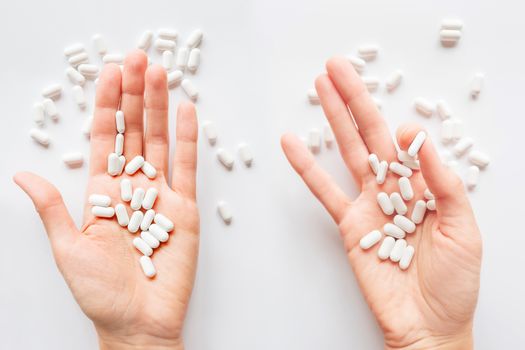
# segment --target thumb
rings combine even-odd
[[[57,189],[46,180],[41,177],[29,172],[19,172],[14,177],[14,181],[32,200],[36,210],[40,216],[43,222],[53,249],[55,253],[64,247],[72,243],[75,238],[78,231],[64,203],[61,195]]]

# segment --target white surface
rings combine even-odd
[[[309,106],[305,94],[330,54],[355,52],[358,45],[377,42],[381,48],[377,61],[369,64],[365,73],[385,79],[395,68],[404,70],[404,82],[394,94],[376,93],[383,101],[383,110],[391,129],[409,119],[422,122],[436,139],[438,118],[427,120],[417,116],[410,104],[415,96],[447,99],[455,115],[465,120],[469,134],[494,158],[492,164],[481,175],[479,189],[471,196],[484,238],[482,285],[475,324],[477,349],[516,349],[524,344],[525,284],[521,270],[525,263],[519,247],[525,244],[522,219],[525,210],[517,205],[525,193],[522,178],[524,173],[523,96],[525,83],[524,6],[518,1],[335,1],[178,1],[135,1],[83,1],[2,1],[0,5],[3,53],[0,57],[1,68],[2,123],[0,182],[3,235],[14,246],[0,254],[0,347],[7,349],[93,349],[97,338],[90,321],[80,311],[55,266],[42,225],[29,200],[10,180],[15,171],[26,169],[40,173],[58,186],[78,223],[88,167],[70,171],[59,161],[62,152],[89,149],[81,131],[82,121],[93,109],[80,113],[72,100],[62,49],[79,40],[89,45],[92,34],[102,33],[108,41],[110,53],[130,50],[145,29],[176,27],[185,38],[194,27],[205,29],[201,66],[194,80],[201,93],[198,105],[199,119],[216,121],[219,131],[218,145],[212,149],[203,137],[199,143],[199,200],[202,237],[197,279],[184,332],[187,349],[371,349],[382,347],[382,336],[360,293],[349,266],[335,225],[288,165],[279,147],[279,136],[288,129],[305,136],[311,127],[322,127],[325,122],[320,107]],[[43,87],[54,81],[63,81],[66,90],[59,104],[62,116],[60,123],[46,128],[53,136],[53,145],[47,151],[32,142],[27,134],[32,124],[32,107]],[[256,160],[249,171],[237,160],[231,173],[218,164],[214,151],[221,146],[234,151],[240,141],[251,144]],[[464,34],[457,49],[443,49],[437,41],[441,18],[454,15],[464,20]],[[347,192],[356,195],[356,189],[337,152],[323,149],[318,158]],[[469,83],[478,70],[486,73],[486,85],[476,103],[469,99]],[[235,215],[231,226],[226,228],[216,212],[216,202],[226,199]],[[173,106],[184,96],[179,89],[170,93]],[[88,82],[88,100],[93,98],[92,82]]]

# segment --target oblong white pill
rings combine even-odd
[[[147,210],[140,225],[140,229],[143,231],[144,231],[148,230],[152,223],[155,215],[155,211],[152,209],[148,209],[150,210]]]
[[[397,88],[401,83],[403,76],[403,72],[400,70],[396,70],[393,72],[387,77],[386,82],[386,88],[388,92],[392,92],[397,89]]]
[[[238,153],[241,160],[245,165],[247,167],[251,167],[253,160],[253,154],[249,146],[245,143],[241,143],[238,147]]]
[[[463,137],[464,131],[464,124],[462,120],[457,119],[453,119],[452,122],[452,141],[457,141]]]
[[[141,208],[145,193],[144,189],[139,187],[134,190],[130,204],[130,207],[134,210],[138,210]]]
[[[189,54],[187,65],[188,70],[193,73],[196,72],[200,64],[200,58],[201,54],[199,48],[192,48]]]
[[[33,119],[36,125],[41,126],[43,126],[45,122],[45,109],[43,103],[38,103],[40,102],[36,103],[35,103],[33,108],[34,110],[34,117]]]
[[[408,155],[415,157],[419,151],[423,144],[426,139],[426,133],[423,131],[419,131],[410,145],[407,151]]]
[[[132,175],[141,168],[144,163],[144,159],[142,156],[138,155],[137,154],[125,167],[125,171],[128,175]]]
[[[229,152],[222,148],[217,149],[217,157],[220,162],[223,166],[229,170],[233,169],[234,159],[230,152]]]
[[[459,19],[455,19],[451,18],[447,19],[448,18],[444,19],[443,19],[441,23],[441,27],[442,29],[446,29],[461,30],[463,26],[463,22]]]
[[[376,176],[376,182],[379,184],[383,184],[385,181],[387,173],[388,167],[388,163],[385,161],[381,161],[379,164]]]
[[[434,105],[428,100],[422,97],[419,97],[414,100],[414,105],[417,112],[421,115],[427,117],[431,117],[434,111]]]
[[[113,64],[122,65],[124,62],[124,57],[122,54],[116,53],[112,53],[114,54],[106,54],[104,55],[102,60],[104,64],[115,63]]]
[[[151,256],[153,252],[152,248],[141,238],[139,237],[137,237],[133,239],[133,245],[145,256]]]
[[[443,144],[447,144],[451,142],[453,140],[453,136],[454,122],[453,120],[447,119],[448,120],[444,120],[441,126],[441,140]]]
[[[123,153],[124,141],[124,135],[119,133],[119,134],[116,135],[115,140],[115,149],[114,153],[115,153],[119,156],[121,156]]]
[[[117,219],[118,222],[120,226],[124,227],[128,226],[128,225],[130,221],[126,206],[121,203],[118,203],[115,207],[115,212]]]
[[[176,59],[176,65],[179,69],[183,71],[186,68],[189,55],[189,49],[186,47],[182,47],[178,49]]]
[[[476,150],[472,150],[469,154],[468,158],[469,162],[479,167],[480,168],[484,168],[489,165],[490,161],[490,157],[484,153]]]
[[[95,50],[99,55],[103,56],[107,53],[108,49],[107,44],[104,37],[100,34],[96,34],[92,36],[92,40]]]
[[[150,257],[146,256],[141,256],[139,260],[142,270],[146,277],[151,278],[155,276],[156,274],[156,270]]]
[[[415,232],[416,228],[416,226],[411,220],[406,217],[402,215],[396,215],[394,218],[394,224],[400,228],[407,233],[411,233]]]
[[[391,171],[396,174],[400,176],[408,177],[412,176],[413,173],[411,169],[404,165],[397,162],[391,162],[389,166],[390,170]]]
[[[407,245],[407,242],[403,239],[397,239],[390,253],[390,260],[394,262],[399,262],[401,259],[405,249]]]
[[[362,80],[366,87],[369,92],[376,92],[379,86],[379,79],[375,77],[362,77]]]
[[[430,200],[426,202],[426,204],[427,210],[434,211],[436,210],[436,204],[435,200]]]
[[[53,100],[51,99],[44,99],[42,103],[43,103],[44,108],[46,115],[52,119],[52,120],[57,121],[59,118],[59,116],[57,108]]]
[[[151,45],[151,44],[153,37],[153,31],[149,30],[146,30],[140,37],[137,44],[137,48],[147,51]]]
[[[312,153],[316,154],[320,152],[321,144],[321,134],[319,130],[315,128],[314,128],[309,131],[308,138],[308,147]]]
[[[376,197],[378,203],[380,207],[384,214],[389,215],[393,214],[394,212],[394,207],[387,193],[383,192],[379,192]]]
[[[133,212],[129,221],[127,228],[129,232],[133,233],[137,232],[143,219],[144,214],[139,210]]]
[[[224,201],[219,201],[217,208],[219,214],[223,221],[228,225],[231,223],[233,215],[231,209],[228,204]]]
[[[358,73],[362,73],[364,70],[366,66],[366,61],[358,57],[353,56],[349,56],[348,59],[356,71]]]
[[[85,51],[85,46],[81,43],[75,43],[65,48],[63,52],[66,57],[74,56],[75,55],[81,53]]]
[[[160,38],[155,40],[154,45],[155,49],[162,52],[163,51],[174,51],[176,45],[175,41],[163,39],[161,39]]]
[[[391,252],[395,244],[395,240],[394,238],[390,236],[386,236],[383,240],[378,250],[378,256],[381,260],[385,260],[389,258]]]
[[[74,68],[72,67],[68,67],[66,70],[66,74],[69,79],[73,84],[83,86],[85,83],[85,77],[78,71]]]
[[[193,48],[199,46],[203,38],[203,31],[200,29],[195,29],[188,37],[186,42],[186,46],[190,48]]]
[[[116,129],[118,133],[124,133],[125,131],[125,117],[123,111],[119,110],[118,110],[115,115],[115,117]]]
[[[120,183],[121,195],[121,199],[126,202],[127,202],[131,201],[133,193],[132,190],[132,185],[130,180],[128,179],[122,179]]]
[[[374,60],[377,56],[379,51],[379,47],[377,45],[369,44],[358,47],[357,51],[360,58],[366,61],[370,61]]]
[[[156,213],[154,218],[154,222],[167,232],[169,232],[173,230],[174,226],[173,222],[161,213]]]
[[[218,137],[218,132],[216,127],[214,123],[210,121],[204,121],[202,124],[202,129],[204,133],[204,134],[208,141],[211,146],[215,145]]]
[[[401,177],[398,181],[399,186],[401,195],[402,196],[404,200],[410,200],[414,197],[414,193],[409,179],[405,177]]]
[[[386,223],[383,227],[383,231],[384,231],[386,235],[399,239],[404,238],[406,234],[402,229],[392,223]]]
[[[93,206],[91,209],[92,215],[94,215],[96,217],[110,218],[114,216],[114,208],[110,207]]]
[[[360,241],[360,247],[365,250],[370,248],[380,241],[383,235],[382,234],[379,230],[374,230],[362,237]]]
[[[143,166],[142,164],[141,170],[148,178],[153,179],[156,177],[157,171],[154,166],[150,163],[146,161],[144,161]]]
[[[442,43],[447,43],[449,44],[458,42],[461,38],[462,34],[460,30],[448,29],[442,29],[439,34],[440,34],[440,39]]]
[[[99,67],[93,64],[80,64],[77,69],[85,78],[93,79],[97,77],[99,73]]]
[[[334,134],[330,125],[325,125],[323,129],[323,136],[325,144],[327,148],[331,148],[332,146],[335,142],[335,138]]]
[[[320,99],[316,90],[317,89],[312,88],[307,90],[307,97],[310,103],[316,105],[320,103]]]
[[[451,112],[447,103],[443,100],[439,100],[436,104],[436,112],[438,116],[439,116],[441,120],[445,120],[450,118],[451,116]]]
[[[107,170],[108,174],[112,176],[116,176],[120,174],[120,165],[119,156],[115,153],[110,153],[108,156],[107,166]]]
[[[435,197],[431,191],[427,188],[426,190],[425,188],[424,194],[424,198],[428,200],[429,200],[435,199]]]
[[[409,245],[404,249],[404,250],[403,254],[399,262],[399,266],[402,270],[406,270],[409,266],[412,260],[415,251],[413,246]]]
[[[166,230],[163,229],[160,225],[156,224],[151,224],[148,230],[155,238],[161,242],[165,242],[169,239],[169,235]]]
[[[416,158],[409,155],[408,152],[401,150],[400,149],[397,153],[397,157],[399,161],[403,162],[412,161],[416,160]]]
[[[420,168],[420,164],[419,160],[414,160],[412,161],[406,161],[402,163],[405,166],[413,170],[419,170]]]
[[[460,157],[464,154],[474,145],[474,141],[473,139],[469,137],[465,137],[460,140],[454,147],[453,151],[456,157]]]
[[[85,95],[83,88],[79,85],[75,85],[72,89],[73,93],[73,97],[76,103],[80,109],[85,109],[87,103]]]
[[[68,62],[71,66],[76,67],[82,63],[87,63],[89,60],[88,55],[86,52],[82,52],[77,54],[76,54],[68,58]]]
[[[472,98],[475,99],[478,97],[483,87],[484,79],[484,74],[482,73],[476,73],[471,83],[470,93]]]
[[[174,52],[166,50],[168,51],[163,51],[162,56],[162,65],[166,71],[170,71],[173,67],[174,57],[173,53]]]
[[[465,182],[469,190],[473,190],[476,187],[479,180],[479,176],[480,170],[477,166],[473,165],[474,166],[470,166],[467,170],[466,180]]]
[[[59,84],[53,84],[48,86],[42,90],[42,96],[45,98],[56,99],[60,97],[62,92],[62,86]]]
[[[181,86],[184,91],[191,100],[196,101],[198,98],[198,91],[197,89],[189,79],[183,79],[181,83]]]
[[[88,203],[94,206],[107,207],[109,207],[111,203],[111,199],[109,196],[101,194],[91,194],[88,198]]]
[[[151,209],[152,208],[154,204],[158,194],[158,190],[156,188],[150,187],[146,192],[142,201],[142,207],[147,210]]]
[[[180,84],[182,80],[183,76],[184,73],[182,71],[178,70],[171,71],[173,72],[168,73],[167,78],[168,88],[172,88]]]
[[[47,147],[50,143],[50,139],[49,135],[45,132],[39,129],[35,128],[32,128],[29,133],[31,138],[43,146]]]
[[[84,158],[82,153],[80,152],[67,152],[69,153],[64,153],[62,156],[62,160],[68,167],[72,168],[76,167],[80,167],[83,163]]]
[[[395,210],[397,214],[401,215],[405,215],[407,213],[408,209],[401,196],[398,192],[394,192],[390,194],[390,199]]]
[[[176,40],[178,36],[178,31],[174,29],[170,28],[160,28],[157,33],[160,38],[173,41],[177,41]]]
[[[143,230],[140,235],[143,240],[152,248],[154,249],[159,247],[160,245],[160,241],[156,238],[148,231],[147,230],[145,231]]]
[[[427,209],[426,202],[423,200],[418,200],[416,202],[411,215],[411,221],[416,224],[420,224],[423,220]]]
[[[122,156],[119,156],[119,168],[118,175],[121,175],[124,169],[124,167],[126,163],[126,159],[124,155],[120,155]]]

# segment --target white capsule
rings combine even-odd
[[[401,195],[402,196],[404,200],[410,200],[414,197],[414,193],[409,179],[406,177],[400,177],[398,181],[399,186]]]
[[[169,232],[173,230],[174,226],[173,222],[161,213],[156,213],[154,219],[155,224],[159,225],[161,228],[167,232]]]
[[[392,223],[387,223],[383,226],[383,230],[386,235],[399,239],[404,238],[406,234],[402,229]]]
[[[177,30],[170,28],[160,28],[157,33],[158,37],[164,39],[174,41],[176,41],[178,34]]]
[[[413,173],[411,169],[397,162],[391,162],[389,166],[390,171],[400,176],[409,177],[411,177]]]
[[[144,231],[148,230],[152,223],[155,215],[155,211],[152,209],[150,209],[145,212],[145,213],[142,221],[140,227],[142,231]]]
[[[138,155],[139,156],[135,156],[125,167],[125,171],[128,175],[132,175],[141,168],[144,163],[144,159],[142,156]]]
[[[80,152],[67,152],[69,153],[64,153],[62,156],[62,160],[68,167],[73,168],[77,168],[82,166],[84,159],[83,154]]]
[[[214,123],[210,121],[204,121],[202,124],[202,129],[204,133],[204,134],[208,141],[211,146],[215,145],[218,137],[218,132],[216,127]]]
[[[399,262],[399,266],[402,270],[406,270],[409,266],[412,260],[415,251],[413,246],[408,245],[404,250],[403,254]]]
[[[392,236],[388,236],[383,239],[383,240],[378,251],[378,256],[381,260],[385,260],[389,258],[391,252],[395,244],[395,240]]]
[[[443,100],[439,100],[436,104],[436,111],[441,120],[445,120],[450,118],[451,116],[451,112],[447,103]]]
[[[119,168],[118,175],[121,175],[124,169],[126,163],[126,159],[124,155],[120,155],[122,156],[119,156]]]
[[[397,157],[400,162],[404,162],[416,160],[416,158],[409,155],[408,152],[401,150],[400,149],[397,153]]]
[[[366,87],[369,92],[376,92],[379,86],[379,79],[374,77],[362,77],[362,80]]]
[[[97,77],[99,73],[99,67],[93,64],[80,64],[77,69],[84,77],[89,79],[93,79]]]
[[[186,42],[186,46],[190,48],[198,47],[199,46],[201,42],[203,37],[203,33],[202,30],[198,29],[197,29],[190,34]]]
[[[125,227],[128,226],[130,219],[127,211],[126,206],[121,203],[118,203],[115,207],[115,212],[119,226]]]
[[[168,72],[167,79],[168,87],[171,88],[172,88],[176,86],[181,83],[183,76],[183,72],[179,70],[176,70],[169,73]]]
[[[443,19],[441,23],[441,28],[444,29],[461,30],[463,26],[463,22],[461,20],[457,19],[450,19],[445,18],[447,19]]]
[[[181,83],[181,86],[184,91],[191,100],[196,101],[198,97],[198,91],[197,89],[189,79],[183,79]]]
[[[419,131],[413,140],[408,149],[408,155],[415,157],[418,153],[423,144],[426,139],[426,133],[423,131]]]
[[[435,200],[430,200],[426,202],[426,204],[427,210],[434,211],[436,210],[436,204]]]
[[[317,92],[315,88],[312,88],[307,90],[307,97],[310,103],[316,105],[320,103],[320,99]]]
[[[469,137],[464,137],[466,138],[463,138],[455,145],[453,150],[456,157],[460,157],[465,153],[474,145],[474,141],[473,139]]]
[[[109,207],[111,203],[111,199],[109,196],[100,194],[91,194],[88,198],[88,203],[92,205],[92,206]]]
[[[115,153],[111,153],[108,155],[108,159],[107,170],[108,174],[112,176],[116,176],[120,174],[120,165],[119,156]]]
[[[362,237],[360,241],[360,247],[365,250],[370,248],[380,241],[382,237],[382,233],[378,230],[374,230]]]
[[[388,92],[392,92],[397,89],[397,88],[401,83],[403,76],[403,72],[400,70],[396,70],[389,75],[386,80],[386,88]]]
[[[480,168],[485,168],[490,163],[490,159],[488,155],[479,151],[475,150],[471,151],[468,157],[469,162],[479,167]]]
[[[124,141],[124,135],[122,134],[117,134],[115,138],[115,149],[114,153],[115,153],[119,156],[121,156],[123,153]]]
[[[448,29],[442,29],[440,32],[440,39],[442,43],[444,46],[448,46],[456,44],[461,38],[461,32],[460,30]]]
[[[123,55],[118,53],[113,53],[115,54],[108,54],[104,55],[102,60],[104,64],[115,63],[113,64],[122,65],[124,62],[124,57]]]
[[[68,62],[71,66],[76,67],[79,65],[83,63],[87,63],[89,60],[88,56],[86,52],[82,52],[69,57]]]
[[[405,215],[407,213],[408,209],[401,196],[398,192],[394,192],[390,194],[390,200],[397,214],[401,215]]]
[[[423,200],[418,200],[416,202],[411,215],[411,221],[416,224],[420,224],[423,220],[427,209],[426,202]]]
[[[31,138],[43,146],[47,147],[50,143],[50,139],[49,135],[45,132],[39,129],[35,128],[32,128],[29,133]]]
[[[362,59],[366,61],[370,61],[374,60],[377,56],[379,49],[380,48],[376,45],[363,45],[358,48],[358,56]]]
[[[133,245],[145,256],[151,256],[153,252],[152,248],[141,238],[140,237],[136,237],[133,241]]]
[[[154,204],[158,194],[158,190],[156,188],[150,187],[146,192],[143,199],[142,203],[142,207],[147,210],[151,209],[152,208]]]
[[[46,115],[52,119],[52,120],[56,121],[60,118],[59,117],[58,111],[54,102],[52,99],[44,99],[42,103],[43,103],[44,108]]]
[[[143,219],[144,214],[139,210],[135,210],[137,211],[134,211],[129,220],[129,222],[127,228],[129,232],[133,233],[137,232]]]
[[[308,138],[308,147],[312,153],[316,154],[320,152],[321,144],[321,134],[319,130],[315,128],[314,128],[309,131]]]
[[[143,166],[142,164],[141,170],[148,178],[153,179],[156,177],[157,172],[154,166],[150,163],[146,161],[144,161]]]
[[[378,174],[377,173],[379,169],[379,165],[380,163],[378,158],[377,155],[372,153],[368,157],[368,162],[371,169],[374,174]]]
[[[420,168],[420,161],[418,160],[414,160],[412,161],[406,161],[402,163],[405,166],[413,170],[419,170]]]
[[[193,73],[196,72],[200,64],[200,58],[201,54],[199,48],[192,48],[189,54],[187,65],[188,70]]]
[[[83,44],[81,43],[76,43],[65,48],[63,52],[66,57],[70,57],[76,55],[85,51],[85,48]]]
[[[160,225],[156,224],[151,224],[148,231],[158,240],[161,242],[165,242],[169,239],[169,235]]]
[[[459,140],[463,137],[464,133],[464,122],[458,119],[453,119],[452,122],[452,141],[455,142]]]
[[[174,56],[172,51],[163,51],[162,56],[162,65],[166,71],[170,71],[173,67],[173,63],[174,59],[173,56]]]
[[[57,99],[61,96],[62,90],[62,86],[59,84],[53,84],[48,86],[42,90],[42,95],[44,98]]]
[[[394,218],[394,224],[400,228],[407,233],[411,233],[415,232],[416,228],[416,226],[411,220],[406,217],[402,215],[396,215]]]
[[[231,153],[220,147],[217,151],[217,157],[220,162],[223,166],[229,170],[233,169],[234,162],[234,158]]]
[[[473,165],[475,166],[470,166],[467,170],[466,180],[465,182],[469,190],[473,190],[477,185],[479,178],[480,169],[477,166]]]
[[[149,231],[145,230],[144,229],[141,233],[140,237],[153,249],[158,248],[160,245],[160,241],[152,235]]]
[[[416,111],[421,115],[427,117],[431,117],[434,111],[434,105],[428,100],[424,98],[420,97],[415,99],[414,104]]]
[[[399,239],[395,242],[394,246],[391,251],[390,256],[390,260],[394,262],[399,262],[401,259],[405,249],[407,246],[407,242],[403,239]]]
[[[156,274],[156,270],[150,257],[146,256],[141,256],[139,260],[142,270],[146,277],[151,278],[155,276]]]
[[[335,141],[335,137],[333,133],[332,129],[330,125],[325,125],[323,129],[323,136],[325,144],[327,148],[331,148]]]
[[[154,45],[155,49],[161,52],[164,51],[174,51],[176,46],[176,44],[175,42],[171,40],[161,39],[160,38],[155,40]]]
[[[189,54],[189,49],[186,47],[182,47],[177,51],[176,62],[176,66],[182,71],[186,68]]]
[[[75,85],[72,89],[73,93],[73,97],[76,103],[80,109],[85,109],[87,103],[85,95],[83,88],[79,85]]]
[[[120,183],[121,194],[121,198],[124,202],[128,202],[131,201],[132,197],[133,194],[131,181],[128,179],[122,179]]]
[[[376,198],[379,205],[384,214],[389,215],[393,214],[394,210],[394,207],[391,201],[389,195],[384,192],[379,192]]]
[[[66,70],[66,74],[69,79],[73,84],[83,86],[85,83],[85,77],[78,71],[74,68],[72,67],[68,67]]]
[[[92,36],[93,47],[94,45],[95,50],[99,55],[104,56],[107,52],[107,44],[104,38],[101,34],[96,34]]]
[[[117,132],[120,133],[124,133],[125,131],[125,119],[123,111],[119,110],[118,110],[115,115],[116,127]]]
[[[388,169],[388,163],[385,161],[381,161],[379,164],[376,176],[376,182],[379,184],[383,184],[385,181]]]
[[[478,97],[482,89],[484,81],[484,74],[480,73],[476,73],[471,83],[471,87],[470,92],[472,98],[475,99]]]
[[[382,109],[382,101],[376,97],[372,97],[372,99],[378,110]]]
[[[441,126],[441,140],[443,144],[447,144],[451,142],[452,142],[453,138],[454,128],[454,121],[450,119],[446,120],[444,120]]]
[[[137,44],[137,48],[147,51],[151,45],[151,44],[153,37],[153,32],[150,30],[146,30],[141,36]]]
[[[366,66],[366,62],[362,59],[357,57],[351,56],[349,56],[348,59],[356,71],[356,72],[360,74],[365,68]]]
[[[425,188],[424,194],[424,198],[428,200],[432,200],[436,198],[435,197],[431,191],[427,188],[426,190]]]
[[[34,106],[34,116],[33,121],[34,119],[35,124],[41,127],[44,125],[45,121],[45,109],[43,103],[35,103]]]
[[[233,215],[231,210],[229,206],[226,202],[222,201],[219,201],[217,208],[219,214],[223,221],[228,225],[231,223]]]
[[[139,187],[134,190],[130,204],[130,207],[134,210],[138,210],[141,208],[145,193],[144,189],[143,189]]]
[[[241,160],[245,165],[247,167],[251,167],[253,160],[253,154],[250,147],[245,143],[241,143],[238,147],[238,153]]]
[[[96,217],[110,218],[114,216],[114,208],[110,207],[93,206],[91,209],[92,215],[94,215]]]

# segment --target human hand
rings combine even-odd
[[[172,177],[168,184],[169,149],[167,76],[164,69],[157,65],[147,66],[147,56],[141,51],[135,51],[126,58],[122,74],[117,64],[105,64],[99,79],[91,140],[91,154],[89,180],[82,228],[78,230],[69,214],[57,189],[39,176],[29,173],[17,173],[14,180],[32,199],[47,231],[56,262],[75,298],[86,315],[93,321],[99,336],[100,346],[105,349],[136,348],[152,349],[171,348],[183,348],[182,328],[194,280],[199,242],[199,218],[196,203],[197,120],[194,106],[190,103],[181,103],[178,110],[176,140]],[[153,208],[171,219],[175,226],[168,241],[156,249],[152,258],[158,274],[151,280],[144,275],[139,264],[140,252],[131,244],[135,236],[119,225],[116,220],[93,217],[87,196],[94,193],[110,195],[113,206],[120,202],[120,180],[129,177],[134,188],[156,187],[160,192]],[[152,181],[139,171],[131,176],[124,173],[119,177],[107,175],[107,155],[113,151],[116,133],[115,114],[120,105],[126,119],[124,154],[127,161],[140,154],[157,169],[157,176]],[[144,127],[143,110],[147,117]]]
[[[313,156],[298,138],[289,134],[282,136],[282,147],[291,165],[330,214],[339,228],[349,260],[361,289],[384,334],[386,349],[472,349],[472,323],[478,295],[481,258],[481,240],[479,231],[461,180],[450,170],[443,166],[428,136],[419,153],[421,171],[416,171],[410,179],[416,197],[407,203],[410,214],[416,200],[423,198],[423,192],[427,186],[436,198],[437,211],[427,213],[423,223],[418,225],[416,231],[405,238],[416,250],[409,270],[403,271],[393,262],[378,260],[376,249],[362,250],[358,244],[362,236],[392,220],[384,215],[377,203],[376,198],[378,192],[398,192],[397,175],[389,174],[383,185],[378,185],[368,163],[368,153],[376,153],[380,160],[396,161],[396,150],[386,124],[357,73],[346,59],[337,56],[326,63],[327,73],[317,77],[316,86],[324,112],[333,130],[343,159],[362,192],[354,201],[350,200],[330,177],[315,161]],[[414,125],[406,125],[397,131],[397,140],[400,148],[406,150],[421,127]]]

